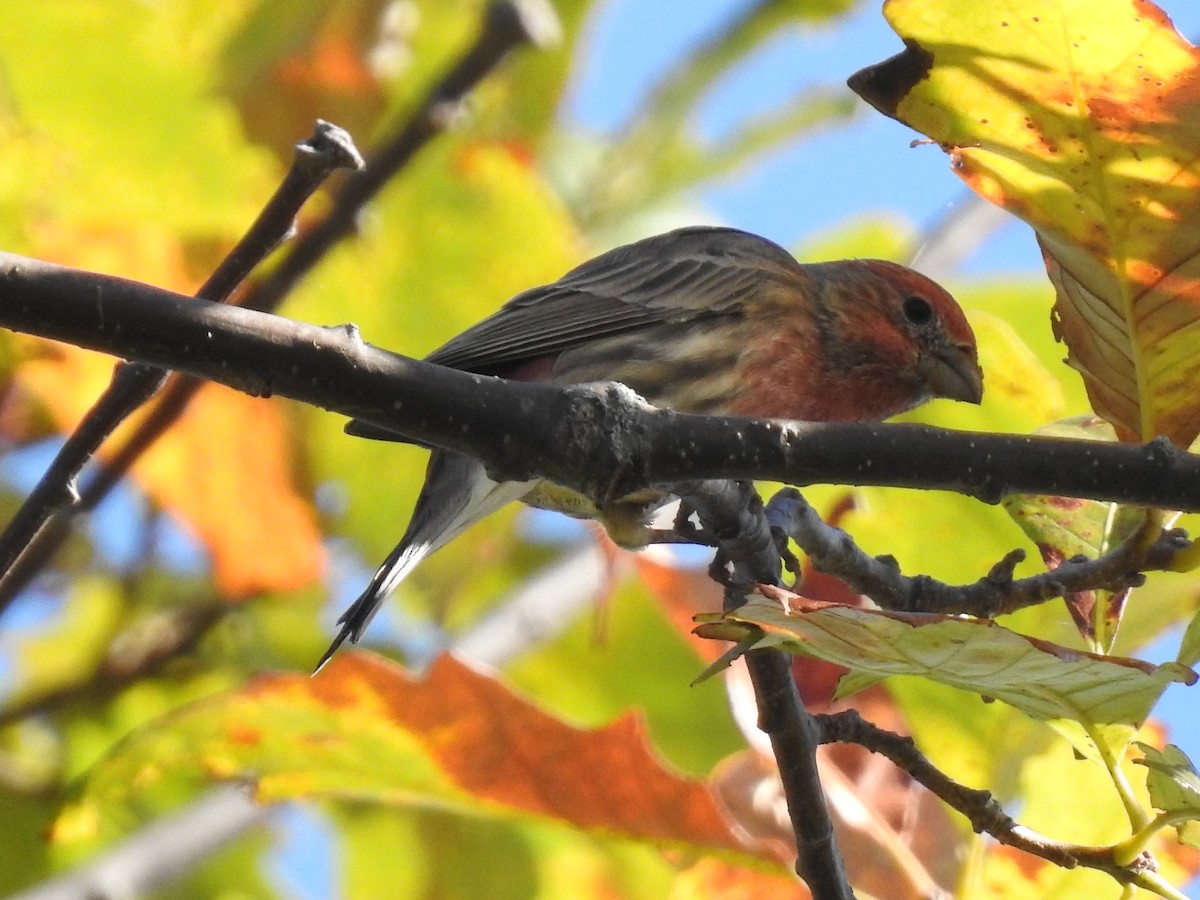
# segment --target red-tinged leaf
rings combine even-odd
[[[812,601],[778,588],[760,587],[763,597],[719,618],[719,636],[728,640],[730,626],[743,627],[745,637],[761,634],[756,646],[771,646],[841,664],[851,670],[851,683],[868,682],[895,675],[917,675],[988,698],[1004,701],[1065,735],[1082,754],[1098,759],[1096,742],[1103,742],[1117,759],[1166,687],[1176,681],[1195,683],[1196,673],[1175,663],[1157,667],[1137,660],[1084,653],[1012,632],[988,620],[867,610]],[[703,624],[696,631],[704,635],[708,626]]]
[[[397,666],[363,653],[337,656],[317,678],[291,674],[261,676],[243,689],[195,703],[132,736],[92,770],[78,803],[62,817],[55,831],[60,837],[93,838],[102,823],[125,822],[178,793],[179,788],[211,780],[250,781],[263,802],[325,798],[455,810],[473,816],[530,817],[655,843],[747,854],[746,848],[725,823],[706,784],[669,772],[649,748],[641,724],[629,716],[597,730],[580,730],[547,715],[497,681],[444,656],[420,679]]]
[[[1146,519],[1146,510],[1140,507],[1122,507],[1112,503],[1050,495],[1021,495],[1006,496],[1002,505],[1037,547],[1048,569],[1055,569],[1065,561],[1078,556],[1094,559],[1113,550],[1134,534]],[[1068,594],[1063,598],[1081,635],[1096,649],[1106,653],[1112,647],[1129,592],[1087,591]],[[1094,416],[1084,416],[1051,424],[1038,430],[1043,435],[1114,442],[1115,434],[1109,424]]]
[[[1148,0],[1093,0],[1087,3],[1029,0],[1019,5],[964,4],[951,0],[888,0],[884,14],[907,44],[903,54],[854,75],[851,86],[875,107],[926,134],[951,152],[955,172],[981,195],[1025,219],[1037,231],[1057,294],[1057,329],[1069,347],[1071,363],[1082,373],[1094,409],[1115,425],[1122,439],[1149,439],[1159,433],[1186,447],[1200,432],[1200,298],[1200,112],[1200,54],[1176,33],[1168,18]]]

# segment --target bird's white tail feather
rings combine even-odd
[[[462,506],[456,510],[442,509],[437,522],[425,522],[419,532],[414,532],[401,541],[381,566],[372,582],[380,600],[391,594],[419,563],[477,522],[511,502],[520,499],[532,488],[535,482],[493,482],[479,466],[479,474],[471,481],[471,492]],[[368,619],[362,623],[363,629],[369,623]]]
[[[318,671],[345,640],[357,642],[383,602],[421,561],[481,519],[526,494],[535,482],[495,482],[488,478],[483,467],[472,458],[438,450],[431,458],[425,483],[404,536],[378,569],[365,590],[339,619],[340,631],[318,665]]]

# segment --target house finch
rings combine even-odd
[[[518,294],[494,314],[427,356],[428,361],[480,374],[557,383],[620,381],[656,405],[690,413],[828,421],[881,420],[937,396],[978,403],[983,389],[974,336],[960,308],[947,292],[924,276],[898,265],[878,260],[851,260],[802,265],[782,248],[764,238],[729,228],[689,227],[614,249],[574,269],[554,283]],[[474,458],[435,449],[408,530],[364,591],[340,619],[340,631],[321,664],[348,638],[356,642],[383,600],[419,561],[487,514],[516,499],[580,516],[629,519],[630,507],[598,511],[586,499],[543,482],[494,483]],[[633,516],[642,522],[666,497],[634,501]],[[646,527],[613,535],[624,546],[645,544]],[[384,438],[389,435],[365,423],[350,423],[349,433]]]

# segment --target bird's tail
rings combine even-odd
[[[345,641],[357,642],[383,602],[421,561],[479,520],[525,494],[534,482],[495,482],[488,478],[483,467],[469,456],[436,450],[431,457],[424,484],[405,534],[376,572],[363,592],[338,620],[340,630],[314,671],[319,671]]]

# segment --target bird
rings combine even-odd
[[[974,334],[961,308],[946,290],[925,276],[896,263],[868,258],[801,264],[787,250],[765,238],[730,227],[691,226],[650,237],[603,253],[548,284],[519,293],[495,312],[425,357],[428,362],[483,375],[560,384],[609,381],[624,383],[654,405],[688,413],[831,422],[882,420],[936,397],[980,403],[984,385]],[[318,672],[345,641],[357,642],[384,600],[419,562],[485,516],[516,499],[581,517],[601,517],[617,543],[636,548],[650,531],[642,524],[667,496],[642,497],[599,511],[587,499],[545,482],[493,482],[478,461],[462,453],[433,449],[422,488],[404,536],[338,622],[340,630],[318,665]],[[345,430],[359,437],[398,440],[396,434],[354,419]]]

